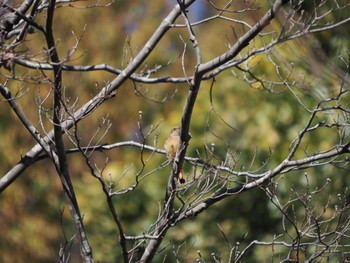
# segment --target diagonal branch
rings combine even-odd
[[[170,29],[172,24],[180,14],[179,8],[175,7],[162,22],[138,54],[135,57],[120,74],[112,82],[107,85],[96,95],[89,101],[74,113],[73,117],[61,122],[62,131],[72,128],[75,122],[78,122],[86,117],[94,111],[104,102],[115,94],[116,90],[120,88],[123,83],[130,78],[131,75],[145,60],[159,42],[163,35]],[[31,150],[26,153],[24,158],[23,158],[9,171],[2,178],[0,182],[0,192],[4,190],[24,172],[38,157],[41,153],[42,149],[40,145],[35,145]],[[54,131],[52,129],[48,134],[45,140],[49,141],[53,139],[54,135]],[[188,0],[185,5],[189,5],[196,0]]]
[[[241,37],[238,40],[234,46],[229,50],[221,55],[217,57],[212,60],[200,65],[198,71],[203,75],[230,61],[232,59],[239,54],[240,51],[245,47],[249,45],[250,41],[256,37],[275,17],[280,10],[282,6],[289,2],[286,0],[276,0],[273,5],[261,19]]]
[[[314,155],[303,159],[297,160],[290,160],[286,159],[272,170],[265,172],[260,178],[248,183],[232,188],[224,189],[218,193],[208,198],[201,203],[194,207],[186,211],[180,215],[177,219],[177,221],[181,221],[186,218],[195,216],[202,212],[212,205],[225,198],[260,186],[271,179],[276,176],[293,170],[293,168],[298,167],[320,161],[326,159],[334,158],[341,155],[350,153],[350,143],[334,147],[334,149],[320,153]]]

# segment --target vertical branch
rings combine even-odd
[[[194,105],[196,100],[202,78],[202,74],[198,74],[198,65],[200,65],[202,61],[199,46],[190,22],[187,16],[186,11],[186,6],[179,0],[178,1],[182,15],[186,24],[187,29],[189,33],[190,39],[192,43],[195,50],[197,62],[197,66],[194,73],[194,77],[192,83],[189,83],[190,87],[189,92],[185,106],[183,111],[181,123],[180,138],[180,146],[178,150],[180,154],[176,156],[173,167],[171,176],[169,180],[165,202],[169,204],[169,209],[172,209],[172,201],[171,201],[174,197],[176,186],[176,179],[178,176],[180,170],[179,168],[183,166],[183,163],[188,144],[190,138],[189,134],[189,130],[190,122]]]
[[[246,47],[253,38],[266,27],[279,11],[283,5],[287,3],[287,0],[276,0],[268,12],[245,34],[244,34],[230,50],[210,61],[205,63],[201,62],[200,50],[192,29],[190,24],[185,14],[187,6],[186,3],[179,0],[178,3],[180,9],[184,16],[191,40],[195,49],[197,58],[197,65],[192,80],[190,84],[190,88],[186,103],[184,108],[181,122],[180,141],[179,153],[175,159],[174,164],[167,188],[164,211],[158,224],[158,229],[157,233],[159,238],[150,241],[146,248],[140,262],[150,262],[163,239],[165,234],[171,225],[173,204],[176,192],[176,178],[179,172],[178,167],[182,167],[183,162],[187,148],[189,139],[189,128],[193,110],[199,90],[204,73],[205,74],[223,64],[229,61],[239,54],[242,49]],[[220,193],[212,200],[224,198],[225,194]],[[236,189],[231,189],[232,192],[240,191],[240,186]],[[225,189],[221,190],[225,193]]]
[[[53,62],[54,82],[54,108],[53,113],[54,135],[54,139],[58,157],[58,163],[55,163],[56,169],[58,173],[66,196],[69,204],[69,208],[80,244],[80,249],[83,262],[93,262],[92,251],[88,241],[83,222],[82,217],[80,213],[73,186],[70,178],[64,143],[62,136],[61,116],[62,86],[62,72],[59,57],[56,48],[52,29],[55,6],[55,0],[51,0],[48,7],[46,23],[46,33],[45,35],[51,61]]]
[[[174,218],[173,207],[177,189],[177,179],[180,171],[180,167],[182,167],[186,151],[190,137],[189,134],[189,127],[193,109],[197,96],[203,74],[199,74],[198,67],[201,63],[201,58],[199,46],[186,13],[186,9],[189,5],[184,1],[178,0],[178,7],[183,16],[184,17],[191,41],[195,50],[197,59],[197,66],[194,75],[193,81],[190,85],[190,90],[188,95],[181,122],[180,139],[180,146],[178,149],[179,154],[176,155],[167,187],[164,203],[164,210],[158,223],[156,234],[159,237],[150,241],[150,243],[146,246],[144,254],[142,255],[141,262],[151,262],[151,261],[163,239],[167,231],[171,227],[171,222]]]

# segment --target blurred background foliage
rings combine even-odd
[[[218,165],[225,160],[236,170],[271,169],[286,157],[291,143],[308,120],[308,115],[298,102],[295,93],[307,108],[312,109],[319,100],[336,94],[341,84],[338,75],[347,70],[341,59],[347,59],[350,41],[347,35],[349,28],[347,24],[337,28],[278,45],[271,52],[254,56],[244,63],[258,77],[266,81],[264,87],[236,68],[218,75],[212,85],[211,80],[203,82],[194,111],[190,130],[192,137],[187,155],[205,159],[212,148]],[[122,70],[142,47],[176,1],[116,1],[112,2],[104,1],[86,1],[60,5],[55,14],[54,29],[61,60],[78,44],[68,64],[75,65],[107,64]],[[74,235],[70,217],[55,169],[48,160],[41,160],[31,167],[12,185],[0,195],[0,253],[3,262],[56,262],[60,247],[65,243],[64,234],[69,239]],[[275,234],[282,232],[281,214],[261,188],[222,201],[197,217],[181,223],[169,231],[155,262],[176,262],[193,262],[199,258],[212,262],[214,258],[228,259],[232,246],[243,246],[254,240],[271,241]],[[140,84],[129,81],[116,92],[116,96],[108,101],[89,117],[78,124],[78,135],[83,146],[91,141],[105,144],[140,139],[138,124],[141,118],[144,135],[156,127],[147,138],[146,143],[161,148],[172,127],[179,125],[188,90],[187,84],[162,83],[155,85]],[[69,160],[71,174],[96,262],[116,262],[120,257],[117,229],[109,212],[105,197],[97,180],[90,175],[82,157],[71,153]],[[348,199],[347,186],[349,182],[347,171],[330,166],[291,173],[278,179],[277,195],[283,204],[299,193],[322,186],[330,179],[322,193],[309,200],[317,213],[329,202],[329,213]],[[155,221],[164,197],[170,166],[166,166],[146,178],[135,191],[114,198],[115,207],[124,224],[127,235],[145,233]],[[51,115],[52,101],[49,85],[42,72],[16,65],[17,80],[9,80],[7,85],[13,93],[19,95],[17,101],[29,118],[43,134],[52,128],[50,120],[38,110],[38,102]],[[163,38],[145,64],[140,67],[138,74],[162,66],[153,76],[183,76],[182,59],[183,54],[186,74],[192,74],[196,61],[185,27],[175,27]],[[1,174],[5,174],[35,142],[21,125],[7,105],[2,100],[0,115],[0,131],[4,139],[0,141]],[[225,20],[217,19],[194,27],[205,62],[227,50],[248,29],[243,25]],[[134,184],[136,174],[141,167],[140,149],[125,147],[105,152],[97,152],[92,155],[93,161],[100,170],[107,163],[104,175],[118,181],[116,190]],[[74,108],[81,106],[113,78],[113,74],[102,71],[63,73],[67,103]],[[46,60],[45,42],[41,34],[37,32],[31,35],[15,50],[26,58]],[[311,135],[303,147],[311,152],[328,148],[338,141],[338,133],[324,127]],[[245,12],[228,14],[233,18],[252,24],[262,16],[270,5],[264,1],[255,1],[254,9]],[[265,31],[266,35],[256,38],[240,56],[260,47],[274,35],[268,33],[280,30],[285,17],[282,13]],[[198,1],[188,14],[194,22],[217,13],[214,9],[205,1]],[[245,262],[263,262],[271,259],[272,250],[257,246],[249,254]],[[279,65],[280,75],[289,75],[294,84],[288,89],[283,85],[270,86],[268,82],[281,82],[275,64]],[[150,159],[143,174],[156,168],[167,158],[156,153]],[[347,10],[326,15],[324,22],[338,20],[346,15]],[[70,262],[79,262],[79,251],[74,240]],[[301,217],[306,210],[301,202],[295,202],[294,212]],[[249,5],[249,1],[235,1],[232,9],[241,10]],[[194,168],[186,163],[184,168],[189,178],[195,173]],[[7,79],[9,72],[1,68],[1,83]],[[278,262],[278,253],[287,253],[281,248],[276,248],[274,262]],[[222,8],[227,1],[218,0],[214,4]],[[313,8],[307,0],[304,7],[311,13]],[[37,21],[44,24],[44,12]],[[75,146],[67,139],[67,148]],[[322,7],[329,11],[331,3]],[[325,121],[336,116],[324,116]],[[144,158],[151,157],[150,153],[144,153]],[[286,225],[293,236],[292,226]],[[298,152],[298,156],[305,156],[305,152]],[[101,131],[93,138],[100,125]],[[333,262],[341,260],[334,255]],[[261,168],[267,161],[268,166]],[[44,72],[50,78],[50,72]],[[102,137],[105,130],[109,131]]]

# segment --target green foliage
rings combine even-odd
[[[192,137],[187,154],[219,165],[225,160],[232,169],[239,171],[269,170],[285,159],[293,141],[309,119],[306,110],[315,108],[319,100],[333,96],[339,92],[339,80],[335,73],[346,68],[337,58],[339,54],[345,58],[349,42],[344,27],[278,45],[272,51],[255,56],[240,65],[242,70],[247,66],[252,74],[235,68],[203,83],[195,106],[190,130]],[[285,233],[278,241],[291,242],[296,234],[291,222],[281,225],[282,213],[270,200],[264,186],[254,190],[228,198],[202,214],[171,228],[154,262],[213,262],[216,258],[228,262],[231,251],[241,250],[253,240],[272,242],[276,233]],[[57,262],[59,248],[64,244],[64,234],[71,239],[74,233],[58,177],[49,159],[38,162],[1,195],[0,230],[0,253],[5,262]],[[75,50],[68,64],[106,64],[123,69],[145,43],[169,8],[167,1],[151,1],[144,3],[129,1],[115,1],[108,6],[97,8],[79,8],[68,6],[57,8],[53,27],[58,40],[57,47],[63,58],[71,50]],[[147,138],[146,144],[162,149],[164,141],[172,127],[179,125],[189,85],[163,83],[156,85],[140,84],[130,81],[117,91],[114,97],[105,103],[89,118],[79,123],[77,129],[81,145],[87,145],[100,126],[100,131],[91,143],[105,144],[140,139],[138,122],[142,121],[142,129],[145,134],[155,128]],[[156,168],[156,171],[140,181],[140,186],[126,194],[113,196],[113,202],[128,235],[141,235],[151,229],[161,209],[171,167],[157,168],[166,160],[166,156],[145,152],[140,158],[140,148],[117,148],[106,152],[95,152],[92,156],[93,163],[101,170],[106,165],[103,175],[105,180],[116,182],[115,191],[132,187],[136,182],[135,174],[142,172],[139,178]],[[322,214],[322,219],[331,218],[337,207],[348,204],[348,193],[344,186],[348,185],[347,172],[328,165],[304,171],[297,171],[274,179],[267,188],[275,187],[277,197],[283,205],[302,194],[306,196],[288,206],[284,212],[293,218],[303,219],[308,207],[314,207],[313,215]],[[82,157],[72,153],[69,157],[69,167],[96,262],[115,262],[120,260],[119,235],[98,180],[91,175]],[[36,109],[41,102],[48,115],[52,114],[52,93],[48,81],[37,82],[42,73],[16,65],[16,73],[27,81],[12,80],[8,84],[12,92],[20,94],[18,102],[39,131],[44,134],[52,128],[52,122]],[[35,142],[22,126],[3,100],[0,114],[1,124],[0,159],[1,173],[5,174]],[[189,40],[186,28],[175,28],[164,38],[145,64],[141,65],[138,74],[162,66],[154,76],[183,76],[181,51]],[[209,60],[228,49],[247,29],[227,21],[214,20],[194,28],[200,40],[203,58]],[[103,86],[114,78],[113,74],[102,71],[89,72],[64,72],[64,85],[68,106],[77,109],[97,93]],[[321,151],[329,148],[337,142],[343,130],[324,127],[307,136],[296,156],[305,158],[308,152]],[[284,247],[258,246],[248,252],[245,262],[275,262],[289,253]],[[39,33],[35,33],[17,48],[45,56],[44,41]],[[255,22],[266,10],[265,6],[255,12],[231,13],[232,18],[245,20],[248,24]],[[186,74],[192,74],[196,64],[194,48],[188,43],[185,50]],[[258,38],[240,56],[244,56],[254,49],[262,47],[272,37],[268,33]],[[195,177],[198,168],[186,162],[184,168],[189,178]],[[79,251],[74,240],[71,261],[79,262]],[[334,120],[343,116],[324,114],[317,122]],[[308,191],[313,191],[328,182],[324,190],[308,199]],[[7,82],[9,72],[1,67],[0,82]],[[280,29],[283,23],[274,22],[268,29]],[[280,81],[287,76],[292,84],[287,87]],[[333,262],[342,260],[341,256],[333,255],[328,259]],[[182,191],[181,195],[184,199],[192,196],[190,191]],[[38,17],[37,23],[44,23],[45,12]],[[74,149],[74,145],[67,139],[66,144]],[[335,219],[329,227],[337,228]],[[76,6],[87,5],[79,1]],[[333,20],[338,14],[326,18]],[[305,256],[298,254],[300,262]],[[145,169],[142,164],[146,159],[147,163]],[[347,104],[347,96],[342,103]],[[52,73],[45,72],[49,78]],[[113,124],[109,129],[107,123]]]

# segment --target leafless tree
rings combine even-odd
[[[315,259],[338,253],[346,257],[349,244],[349,204],[345,201],[342,206],[331,211],[329,203],[325,203],[322,212],[313,208],[310,198],[319,194],[327,187],[329,181],[317,188],[305,187],[304,191],[294,190],[287,201],[281,200],[277,194],[282,176],[304,170],[306,180],[311,176],[306,173],[310,168],[332,166],[348,169],[348,156],[350,144],[348,135],[349,117],[349,80],[347,72],[335,72],[340,81],[332,95],[320,99],[311,107],[303,102],[295,88],[299,83],[292,78],[293,68],[283,68],[270,52],[287,42],[302,38],[314,33],[334,30],[349,23],[350,17],[338,20],[333,17],[325,22],[329,15],[339,12],[350,12],[350,5],[344,1],[332,1],[328,0],[314,1],[309,12],[304,12],[304,1],[275,0],[255,23],[236,19],[230,15],[261,10],[258,3],[245,3],[245,8],[237,10],[234,1],[219,2],[210,1],[206,3],[214,15],[202,18],[196,22],[191,21],[189,9],[198,0],[178,0],[143,46],[122,69],[105,64],[93,65],[72,65],[71,57],[84,39],[84,34],[76,37],[76,44],[64,53],[58,51],[54,17],[57,9],[71,6],[80,2],[67,0],[26,0],[17,7],[8,1],[1,2],[0,23],[1,63],[7,73],[2,73],[1,94],[36,143],[0,180],[0,191],[6,190],[32,165],[39,160],[48,159],[54,164],[64,191],[79,242],[82,262],[93,262],[93,256],[72,182],[67,154],[81,154],[91,174],[100,184],[110,211],[119,233],[119,242],[124,262],[152,262],[169,229],[181,222],[207,211],[218,202],[257,188],[262,189],[274,207],[280,213],[284,232],[276,234],[271,241],[253,241],[243,246],[239,243],[231,244],[227,238],[230,254],[228,262],[240,262],[256,246],[270,247],[273,256],[285,262],[300,261],[310,262]],[[277,164],[270,164],[269,160],[258,169],[239,169],[229,150],[225,160],[215,155],[215,144],[206,147],[206,156],[191,157],[185,155],[191,138],[189,134],[198,93],[205,81],[211,82],[211,90],[215,84],[215,79],[230,70],[239,78],[251,85],[256,85],[273,93],[285,90],[293,96],[308,118],[290,145],[289,151],[284,154],[284,159]],[[87,145],[82,139],[78,123],[87,118],[106,102],[118,96],[117,92],[130,79],[141,94],[137,87],[142,84],[153,85],[161,84],[174,85],[181,83],[187,85],[188,91],[180,122],[180,147],[173,163],[162,206],[159,210],[157,219],[147,232],[139,235],[127,235],[113,198],[124,195],[144,186],[143,181],[170,163],[168,161],[153,169],[148,169],[152,156],[166,153],[160,146],[145,144],[158,128],[157,124],[148,131],[144,130],[142,111],[139,118],[138,140],[103,144],[102,139],[109,130],[110,124],[106,118]],[[121,147],[126,151],[132,148],[140,149],[141,168],[134,175],[134,184],[120,189],[113,180],[106,179],[103,169],[98,169],[91,157],[96,151],[106,152]],[[174,29],[181,29],[187,34],[189,41],[183,41],[182,62],[183,76],[164,75],[158,66],[150,70],[139,70],[163,38]],[[220,20],[226,20],[243,28],[233,45],[228,46],[227,51],[204,60],[201,38],[197,36],[195,28]],[[65,72],[80,72],[87,74],[96,71],[104,71],[114,74],[114,79],[105,83],[93,97],[81,106],[75,103],[70,104],[64,92]],[[12,94],[10,87],[14,81],[22,81],[24,86],[29,82],[46,82],[51,88],[46,98],[36,104],[40,117],[51,123],[51,130],[46,132],[43,122],[40,129],[26,116],[26,111],[17,104],[17,99],[23,94]],[[306,138],[326,128],[338,135],[338,140],[325,149],[316,147],[309,150]],[[264,55],[274,66],[277,78],[271,79],[257,75],[249,62],[258,55]],[[45,39],[45,49],[39,55],[29,50],[22,52],[16,49],[34,32]],[[185,162],[193,167],[193,173],[184,185],[178,184],[179,169]],[[196,65],[189,69],[184,60],[188,54],[188,45],[194,50]],[[69,261],[69,245],[60,249],[61,262]],[[281,29],[275,30],[268,27],[275,20],[281,22]],[[303,206],[306,212],[303,216],[297,215],[294,206]],[[17,74],[15,67],[21,67],[32,73]],[[44,104],[52,100],[52,111],[45,110]],[[349,71],[349,61],[342,57],[341,61]],[[67,147],[64,137],[74,144],[75,148]],[[34,72],[42,74],[39,80],[34,78]],[[214,262],[221,262],[219,256],[213,255]],[[199,253],[198,262],[205,262]],[[331,216],[323,217],[330,212]],[[45,20],[37,19],[44,16]]]

